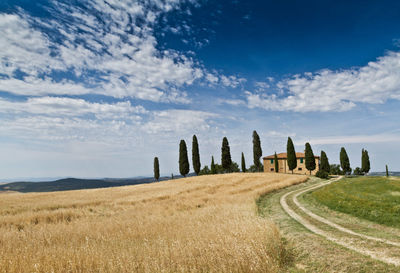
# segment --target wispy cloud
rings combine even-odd
[[[400,142],[400,135],[392,134],[376,134],[374,135],[363,135],[343,136],[339,136],[325,137],[306,139],[296,141],[296,145],[304,145],[305,141],[315,145],[336,144],[347,144],[358,143],[362,144],[367,143],[381,143]]]
[[[283,95],[270,94],[246,91],[245,95],[250,108],[259,108],[276,111],[288,111],[305,112],[318,111],[322,112],[333,111],[347,111],[355,107],[358,103],[379,104],[391,99],[400,100],[400,52],[390,52],[386,55],[379,58],[363,67],[337,71],[328,70],[324,70],[314,73],[307,73],[300,75],[281,81],[276,85],[285,91]]]
[[[94,93],[117,97],[134,97],[146,100],[185,103],[190,102],[186,94],[180,90],[203,76],[202,69],[196,66],[191,58],[172,50],[156,50],[157,42],[154,36],[153,27],[159,15],[179,7],[181,1],[147,1],[143,2],[127,1],[87,1],[85,9],[54,0],[51,10],[53,19],[42,19],[31,17],[21,10],[16,14],[0,14],[0,90],[22,95],[71,94],[83,94]],[[57,35],[48,36],[47,28]]]
[[[190,134],[197,132],[208,131],[211,127],[209,121],[218,117],[219,116],[216,114],[202,111],[184,110],[168,110],[164,111],[154,112],[150,121],[143,126],[143,130],[151,134],[166,133],[170,133],[183,135]]]

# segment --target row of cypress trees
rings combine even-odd
[[[223,172],[228,172],[234,170],[239,171],[237,164],[232,161],[228,139],[224,137],[222,142],[221,153],[221,166]],[[263,171],[263,166],[260,161],[260,157],[262,156],[262,152],[260,138],[256,131],[253,131],[253,157],[254,165],[251,167],[253,171]],[[185,177],[189,172],[190,169],[189,164],[187,148],[185,140],[181,140],[179,146],[179,171],[181,175]],[[199,150],[198,141],[196,136],[194,134],[192,144],[192,160],[194,172],[198,175],[201,171],[201,167]],[[159,166],[159,162],[158,157],[154,157],[154,178],[158,181],[160,177]],[[213,155],[212,157],[211,164],[211,169],[208,173],[215,174],[219,172],[219,165],[215,164]],[[241,168],[242,172],[247,172],[245,160],[243,152],[242,151],[241,158]]]
[[[253,159],[254,165],[249,168],[253,171],[260,172],[263,170],[263,166],[260,161],[262,154],[260,138],[256,131],[253,131]],[[234,164],[238,165],[232,161],[228,139],[224,137],[222,142],[221,155],[221,165],[223,172],[228,172],[232,170],[233,163]],[[186,176],[190,171],[186,142],[181,139],[179,147],[179,170],[181,175]],[[198,175],[201,171],[201,167],[198,141],[196,135],[193,135],[192,146],[192,160],[194,172]],[[289,136],[287,143],[287,161],[289,169],[292,171],[297,168],[297,157],[292,139]],[[316,169],[316,164],[314,155],[311,146],[308,142],[305,145],[305,161],[306,169],[311,172]],[[351,173],[350,161],[346,151],[343,146],[340,151],[340,166],[342,169],[343,173]],[[331,173],[331,166],[325,152],[321,150],[320,165],[320,171],[327,173]],[[368,173],[370,169],[370,163],[368,151],[362,148],[362,165],[360,171],[362,173]],[[158,181],[160,176],[159,167],[159,162],[158,157],[154,157],[154,178]],[[216,165],[212,155],[211,166],[209,173],[214,174],[219,173],[217,169],[219,165]],[[241,168],[242,172],[248,171],[246,168],[245,158],[242,151],[241,158]],[[276,151],[274,157],[275,167],[275,171],[279,172],[279,163]]]
[[[289,170],[293,171],[297,166],[297,160],[295,151],[293,143],[291,138],[289,136],[287,143],[287,158]],[[307,170],[311,172],[316,169],[315,158],[310,144],[307,142],[305,145],[305,163]],[[349,174],[352,170],[350,166],[350,161],[346,151],[344,147],[341,147],[340,154],[340,166],[344,174]],[[362,148],[362,156],[360,173],[363,174],[370,172],[370,163],[368,151]],[[320,170],[327,173],[331,173],[331,166],[329,163],[328,157],[324,151],[321,151],[320,162]],[[277,171],[278,168],[277,163],[275,163],[275,170]],[[277,162],[276,152],[274,161]]]

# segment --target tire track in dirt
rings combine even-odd
[[[329,233],[319,228],[294,211],[287,203],[287,197],[292,194],[295,193],[292,198],[295,205],[307,215],[312,218],[323,224],[328,225],[337,230],[351,235],[366,239],[396,246],[400,246],[399,243],[358,233],[343,227],[313,213],[300,204],[297,199],[298,196],[307,192],[327,185],[341,179],[340,177],[331,181],[308,187],[304,189],[299,189],[291,191],[283,195],[280,199],[280,203],[282,207],[289,216],[298,222],[310,231],[323,237],[326,239],[344,247],[377,260],[393,265],[400,266],[400,259],[386,256],[381,253],[379,254],[375,251],[363,248],[333,236]]]

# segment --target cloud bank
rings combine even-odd
[[[291,78],[280,81],[277,85],[281,94],[269,94],[265,92],[254,92],[246,91],[245,95],[248,107],[253,108],[261,108],[266,110],[281,111],[309,112],[316,111],[324,112],[331,111],[347,111],[355,107],[358,103],[379,104],[386,102],[388,99],[400,100],[400,52],[389,52],[389,53],[373,62],[369,62],[366,66],[338,71],[324,70],[314,73],[306,73],[302,75],[297,75]]]

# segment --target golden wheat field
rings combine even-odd
[[[8,193],[0,194],[0,272],[261,272],[279,272],[288,259],[285,247],[274,224],[263,218],[257,216],[255,200],[259,196],[270,191],[305,181],[308,177],[279,174],[237,174],[232,174],[201,176],[150,184],[112,188],[49,193]]]

